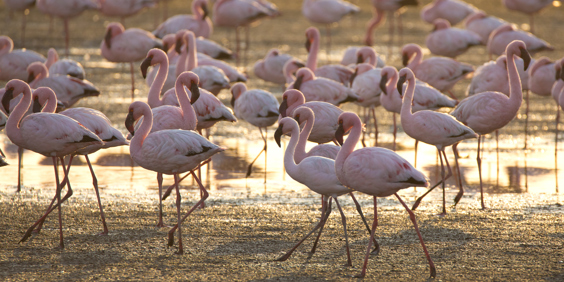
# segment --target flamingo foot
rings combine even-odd
[[[442,217],[446,216],[446,212],[442,212],[438,214],[437,215],[437,216]]]
[[[108,231],[104,231],[98,234],[96,235],[101,236],[107,236],[108,235]]]
[[[461,199],[464,193],[462,191],[458,193],[454,199],[454,202],[453,207],[455,207]]]

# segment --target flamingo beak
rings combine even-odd
[[[163,51],[168,52],[168,51],[170,48],[167,42],[163,42]]]
[[[181,52],[181,48],[183,44],[183,42],[181,38],[179,38],[176,41],[175,46],[175,50],[179,55]]]
[[[287,114],[286,112],[288,107],[287,103],[287,99],[285,97],[280,105],[279,110],[279,112],[282,117],[283,118],[287,116]]]
[[[404,84],[406,80],[406,76],[400,76],[397,84],[397,89],[400,94],[401,95],[402,95],[403,89],[403,84]]]
[[[42,108],[42,106],[39,102],[38,96],[34,96],[33,99],[32,113],[37,113],[41,112]]]
[[[28,84],[32,82],[35,78],[35,76],[34,72],[30,72],[28,76],[27,82]]]
[[[524,63],[524,70],[527,70],[529,65],[531,61],[531,57],[527,49],[521,47],[519,48],[521,53],[520,57],[523,59]]]
[[[387,91],[386,88],[388,80],[387,74],[385,74],[381,76],[381,80],[380,81],[379,86],[383,94],[387,95]]]
[[[134,123],[135,121],[133,117],[133,112],[134,111],[130,110],[127,116],[125,121],[125,125],[127,129],[131,134],[133,137],[134,135]]]
[[[56,113],[58,113],[65,110],[67,108],[67,104],[63,103],[65,102],[57,101]]]
[[[209,14],[209,13],[206,3],[202,3],[201,7],[203,11],[202,21],[203,20],[207,19],[206,18]]]
[[[142,74],[143,78],[145,79],[147,75],[147,72],[148,68],[151,64],[153,58],[152,54],[145,59],[143,61],[140,67]]]
[[[111,43],[112,33],[111,28],[107,30],[104,38],[105,43],[107,48],[110,49],[111,49]]]
[[[305,47],[308,53],[310,52],[311,44],[311,42],[307,36],[306,37]]]
[[[232,98],[230,102],[231,106],[234,107],[236,99],[234,94],[231,90],[232,96]]]
[[[349,85],[352,87],[354,80],[358,74],[358,68],[355,68],[355,72],[351,75],[349,82]]]
[[[342,121],[341,123],[340,121],[339,126],[335,133],[335,138],[340,146],[342,146],[344,142],[343,141],[343,137],[345,132],[343,126]]]
[[[299,90],[301,86],[303,79],[303,74],[302,76],[298,76],[295,81],[293,87],[294,89]]]
[[[409,56],[405,53],[403,53],[402,56],[402,63],[405,68],[408,65],[410,57],[409,59]]]
[[[198,85],[198,83],[194,81],[192,81],[190,86],[191,96],[191,104],[193,104],[197,101],[200,96],[200,91]]]
[[[298,124],[299,126],[300,124],[300,115],[299,114],[295,116],[294,119]]]
[[[299,62],[294,62],[294,65],[298,67],[298,68],[302,68],[305,67],[305,64],[303,64]]]
[[[8,115],[10,112],[10,102],[13,98],[13,88],[14,87],[6,89],[6,90],[2,99],[2,105]]]
[[[282,134],[282,129],[283,125],[280,124],[278,128],[276,130],[274,134],[274,137],[276,142],[279,147],[281,147],[281,142],[280,142]]]
[[[364,59],[362,55],[358,55],[357,58],[356,64],[360,64],[364,62]]]

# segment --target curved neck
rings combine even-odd
[[[164,102],[160,98],[160,94],[162,90],[168,75],[169,65],[168,59],[165,56],[165,59],[160,61],[158,65],[158,69],[157,74],[150,88],[148,96],[148,103],[152,108],[162,106]]]
[[[422,53],[421,49],[417,48],[415,52],[415,55],[413,59],[408,63],[407,67],[411,69],[412,69],[417,66],[422,62]]]
[[[12,52],[13,48],[13,42],[9,39],[8,39],[1,40],[7,44],[2,45],[4,46],[0,49],[0,56],[3,55],[7,54],[11,52]]]
[[[182,46],[177,63],[175,72],[175,76],[177,77],[183,72],[191,69],[187,69],[187,55],[186,48]]]
[[[51,65],[52,65],[59,60],[59,58],[58,54],[55,49],[51,48],[48,52],[48,56],[46,62],[45,61],[45,66],[49,69]]]
[[[29,84],[30,87],[36,89],[34,88],[38,88],[38,85],[41,80],[45,78],[49,77],[47,68],[46,68],[44,64],[39,73],[36,73],[35,76],[34,80],[30,83]]]
[[[381,23],[384,18],[384,12],[379,10],[374,7],[373,8],[373,16],[369,22],[368,21],[364,42],[368,45],[372,45],[373,43],[373,33],[375,28]]]
[[[192,106],[187,92],[183,84],[178,78],[175,85],[175,90],[180,108],[181,108],[183,117],[186,123],[190,122],[188,120],[192,118],[196,115]]]
[[[199,7],[200,3],[200,1],[193,0],[191,8],[192,12],[192,13],[197,20],[202,20],[203,16],[203,14]]]
[[[188,37],[187,43],[188,49],[188,54],[187,69],[185,70],[191,70],[197,67],[198,66],[197,53],[196,40],[193,34],[189,34]]]
[[[415,87],[415,80],[414,76],[412,76],[407,80],[408,84],[407,87],[405,91],[401,108],[401,114],[400,112],[402,122],[408,121],[412,116],[412,103]]]
[[[507,67],[509,83],[509,89],[510,91],[509,96],[510,104],[517,106],[515,107],[520,107],[522,100],[522,89],[521,82],[517,68],[515,62],[515,57],[514,52],[510,52],[507,55]]]
[[[290,84],[294,82],[296,78],[293,74],[294,69],[289,66],[283,69],[284,73],[284,76],[287,84]]]
[[[145,139],[150,132],[153,124],[153,117],[151,109],[149,107],[145,107],[142,114],[143,118],[139,127],[135,132],[135,134],[130,141],[130,150],[132,150],[134,155],[141,149]]]
[[[300,163],[306,156],[306,154],[307,154],[305,150],[306,144],[313,127],[314,121],[314,117],[310,115],[307,119],[305,127],[301,130],[300,136],[297,145],[296,150],[294,154],[294,159],[296,163]]]
[[[44,107],[41,112],[50,113],[55,113],[57,108],[57,100],[55,95],[49,95],[44,105]],[[41,104],[43,104],[42,102]]]
[[[317,34],[313,36],[311,45],[307,60],[306,67],[307,67],[313,71],[315,71],[317,67],[317,60],[319,49],[319,35],[318,37]]]
[[[293,111],[297,108],[305,103],[305,99],[303,95],[296,95],[297,97],[297,99],[292,102],[292,103],[288,105],[287,111],[286,111],[288,116],[292,115]]]
[[[339,151],[335,160],[335,169],[338,176],[343,170],[344,163],[348,157],[353,151],[360,138],[362,129],[362,125],[359,118],[356,118],[354,121],[353,126],[347,138],[341,147]]]
[[[395,95],[397,91],[397,87],[398,77],[397,72],[393,72],[393,76],[390,78],[389,82],[386,87],[387,94],[385,94],[381,93],[384,95],[390,95],[390,97],[394,97],[391,95]],[[400,95],[401,98],[401,93],[399,93]]]
[[[31,89],[26,86],[23,92],[23,96],[20,101],[15,107],[11,113],[8,119],[5,129],[8,136],[12,142],[16,144],[20,144],[24,141],[21,132],[20,127],[20,123],[23,117],[27,112],[31,104],[32,95],[31,94]]]
[[[287,172],[290,176],[297,174],[299,169],[298,168],[296,163],[294,160],[294,155],[298,140],[300,136],[299,127],[297,126],[292,129],[290,141],[286,150],[284,157],[284,165]]]

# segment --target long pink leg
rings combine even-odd
[[[18,180],[17,191],[15,192],[19,192],[21,191],[22,181],[22,177],[23,159],[23,154],[24,150],[22,147],[18,147]]]
[[[365,277],[368,261],[370,255],[370,251],[372,246],[372,241],[370,238],[373,238],[375,234],[375,230],[376,230],[378,224],[377,215],[377,197],[375,196],[373,197],[374,213],[374,218],[372,226],[372,230],[370,236],[364,261],[363,267],[361,273],[357,276],[355,277],[361,278]]]
[[[332,199],[330,196],[327,203],[324,199],[325,197],[326,196],[322,196],[323,203],[322,206],[322,212],[321,219],[323,219],[325,214],[325,220],[321,225],[317,236],[315,240],[311,250],[310,253],[311,254],[315,253],[316,249],[318,243],[326,222],[332,211]],[[297,245],[301,244],[301,242]],[[306,238],[302,239],[305,240],[305,239]]]
[[[558,153],[557,144],[558,146],[558,129],[560,113],[560,108],[557,104],[557,112],[555,130],[556,134],[555,135],[555,177],[556,193],[560,192],[559,191],[558,182],[558,161],[557,157]]]
[[[444,172],[444,168],[442,159],[441,150],[438,150],[439,154],[438,154],[440,159],[441,165],[441,175],[442,179],[435,184],[435,185],[430,188],[421,196],[416,200],[411,209],[411,210],[415,210],[419,205],[424,197],[437,187],[442,184],[443,186],[443,204],[445,200],[444,189],[445,181],[452,176],[452,171],[449,166],[447,160],[448,173],[445,177]],[[443,212],[446,213],[446,211],[444,205],[443,206]],[[446,159],[446,153],[445,156],[445,161]],[[444,154],[444,149],[442,151]]]
[[[168,246],[172,246],[174,242],[174,233],[176,230],[180,225],[195,209],[201,205],[201,203],[207,199],[209,195],[208,193],[202,184],[199,178],[195,175],[193,171],[189,172],[192,174],[194,178],[197,182],[200,188],[200,189],[204,191],[204,197],[194,205],[180,221],[180,222],[169,230],[168,237],[169,235]]]
[[[372,108],[369,110],[371,111],[374,122],[375,134],[375,145],[373,146],[377,147],[378,145],[378,130],[377,119],[375,114],[375,110],[376,109]]]
[[[183,254],[182,234],[181,229],[181,221],[182,223],[180,212],[181,201],[181,197],[178,182],[178,174],[174,174],[175,183],[176,189],[176,195],[177,215],[177,225],[178,229],[179,245],[178,252],[177,250],[176,254]]]
[[[346,243],[347,259],[347,264],[348,266],[352,266],[352,260],[351,260],[349,247],[347,231],[346,224],[346,218],[339,203],[337,198],[335,198],[335,201],[341,215],[344,231]]]
[[[396,151],[396,135],[397,131],[396,118],[396,114],[394,111],[393,116],[393,151]]]
[[[414,213],[410,210],[401,198],[397,193],[394,194],[400,202],[404,207],[408,213],[412,222],[413,222],[414,228],[418,236],[424,252],[429,264],[430,270],[430,278],[435,278],[436,276],[436,269],[432,260],[428,252],[421,234],[418,227]]]
[[[464,191],[462,183],[462,174],[460,173],[460,169],[458,161],[458,152],[457,147],[459,143],[457,143],[453,145],[453,150],[455,157],[455,162],[457,170],[458,178],[459,191],[454,200],[454,205],[452,206],[456,206],[462,197],[464,193]]]
[[[106,235],[108,234],[108,230],[105,219],[105,215],[103,209],[99,192],[97,178],[95,174],[90,161],[88,155],[85,155],[85,158],[88,164],[92,177],[93,181],[93,185],[96,193],[98,203],[103,226],[103,232],[97,235]]]
[[[484,203],[483,190],[482,172],[481,165],[482,164],[481,157],[480,142],[481,144],[482,135],[479,135],[478,140],[477,158],[477,162],[479,173],[480,186],[481,202],[482,209],[484,209],[486,208]]]
[[[297,248],[302,243],[313,233],[318,229],[323,227],[327,218],[329,211],[327,211],[327,215],[325,212],[322,212],[322,216],[318,224],[306,235],[291,249],[284,255],[276,259],[275,261],[284,261],[288,259],[291,255]],[[330,208],[327,203],[326,205],[329,209]]]
[[[170,195],[172,191],[175,187],[175,185],[170,185],[165,192],[162,197],[162,200],[164,200]],[[201,163],[198,167],[199,168],[204,165],[209,163],[210,161],[211,163],[211,158]],[[189,171],[186,175],[180,178],[179,182],[183,181],[186,178],[191,175]]]
[[[526,94],[526,104],[525,121],[525,125],[524,132],[525,130],[524,143],[524,148],[522,149],[527,149],[528,130],[528,124],[529,106],[529,91],[527,90],[525,90]]]
[[[63,232],[62,227],[62,217],[61,202],[62,204],[61,198],[61,194],[62,186],[60,185],[58,171],[58,161],[57,157],[52,157],[54,165],[56,184],[57,185],[56,192],[58,208],[59,230],[60,243],[59,246],[61,249],[64,248]],[[61,157],[62,165],[65,166],[64,162]]]
[[[452,174],[446,155],[444,148],[443,149],[439,151],[439,155],[441,166],[442,187],[442,195],[443,209],[441,214],[439,215],[443,216],[446,215],[446,200],[445,183],[446,179],[445,178],[445,170],[443,162],[443,156],[449,170],[449,176],[453,175]]]
[[[250,176],[252,171],[252,166],[254,163],[262,153],[264,150],[265,154],[265,184],[266,182],[266,156],[267,144],[267,140],[265,136],[263,135],[262,130],[259,126],[259,130],[262,138],[264,142],[265,143],[263,148],[251,163],[249,164],[246,176],[246,178]]]
[[[499,164],[499,130],[497,130],[495,131],[496,137],[496,156],[497,162],[496,179],[496,190],[499,186],[499,177],[500,173]]]
[[[159,209],[158,222],[156,227],[165,227],[162,216],[163,212],[162,211],[162,198],[163,200],[162,193],[162,187],[163,177],[162,173],[157,173],[157,177],[159,192]],[[171,187],[176,187],[176,181],[174,186],[173,184]]]
[[[371,230],[365,218],[360,205],[356,199],[356,198],[353,193],[354,192],[350,192],[349,194],[351,197],[362,220],[369,234],[371,234]],[[373,251],[372,250],[372,254],[378,254],[380,250],[380,247],[378,243],[374,237],[372,237],[373,242],[375,247]]]

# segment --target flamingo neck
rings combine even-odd
[[[401,98],[401,93],[400,95],[397,91],[397,87],[396,87],[398,80],[398,75],[395,71],[386,87],[387,94],[383,94],[386,95],[390,95],[389,97],[393,97],[392,95],[395,95],[397,92]]]
[[[48,113],[55,113],[56,111],[57,105],[57,101],[56,96],[52,95],[48,95],[50,96],[47,99],[45,105],[44,103],[44,107],[41,112]],[[41,104],[43,104],[42,102]]]
[[[152,108],[162,106],[163,102],[160,97],[160,94],[164,85],[168,75],[169,65],[168,59],[164,58],[166,59],[160,61],[158,65],[158,69],[157,74],[150,88],[148,96],[148,103]]]
[[[286,150],[284,157],[284,165],[287,172],[290,176],[295,175],[299,172],[299,170],[296,163],[294,159],[295,150],[297,146],[298,140],[300,137],[299,125],[292,128],[292,129],[290,141]]]
[[[30,83],[29,84],[30,87],[34,89],[39,87],[38,85],[41,80],[45,78],[49,77],[47,68],[46,68],[44,64],[40,72],[37,74],[36,75],[34,80]]]
[[[29,87],[25,87],[22,97],[18,104],[14,108],[9,117],[5,129],[7,134],[11,141],[15,144],[20,144],[24,143],[24,139],[21,132],[20,127],[20,123],[22,119],[27,112],[31,104],[31,90]]]
[[[195,19],[201,21],[203,18],[203,14],[200,8],[199,7],[200,3],[199,2],[201,1],[193,1],[192,3],[191,10],[193,15]]]
[[[507,56],[507,66],[509,85],[509,96],[510,104],[518,108],[519,108],[522,102],[522,89],[521,82],[515,61],[515,55],[512,50]]]
[[[287,67],[283,69],[284,71],[284,76],[287,84],[290,84],[294,82],[296,78],[293,74],[294,69],[290,68],[291,67]]]
[[[0,56],[7,54],[9,54],[13,49],[13,41],[12,43],[11,39],[6,39],[1,41],[6,42],[0,50]]]
[[[59,60],[59,57],[55,49],[49,49],[48,54],[47,61],[46,59],[45,66],[49,69],[51,65],[52,65]]]
[[[293,102],[289,104],[287,110],[286,109],[287,116],[291,116],[294,110],[301,106],[305,103],[305,99],[303,95],[297,95],[297,98]]]
[[[187,69],[185,69],[190,71],[198,66],[197,51],[196,40],[195,38],[191,33],[188,37],[188,49],[189,47],[188,54]]]
[[[296,150],[294,154],[294,158],[295,162],[299,164],[306,156],[307,154],[305,150],[306,144],[313,127],[314,121],[314,117],[310,115],[307,119],[305,127],[301,130],[300,136],[297,145]]]
[[[341,147],[339,151],[335,160],[335,168],[337,175],[342,174],[344,164],[349,155],[354,151],[354,149],[360,138],[362,129],[362,125],[358,117],[354,119],[353,126],[347,138]]]
[[[153,123],[153,115],[151,109],[148,107],[144,107],[142,114],[143,118],[139,127],[135,132],[135,134],[130,141],[130,150],[135,154],[141,150],[142,146],[152,127]]]
[[[319,38],[318,34],[317,34],[313,36],[313,39],[310,47],[310,51],[308,55],[306,66],[314,72],[317,68],[317,60],[319,49]]]
[[[415,86],[415,80],[414,76],[410,76],[407,81],[408,84],[404,95],[401,108],[401,112],[400,114],[402,122],[406,122],[410,120],[413,115],[412,110],[412,103],[414,94]]]
[[[187,69],[187,55],[186,48],[183,47],[179,56],[177,63],[175,72],[175,76],[177,77],[183,72],[191,69]]]
[[[415,52],[415,57],[408,63],[407,67],[413,70],[415,68],[422,62],[422,50],[419,48],[417,48]]]
[[[185,88],[183,83],[180,81],[178,79],[175,85],[175,90],[179,105],[182,111],[182,114],[185,121],[185,124],[188,124],[189,120],[195,116],[197,116],[196,115],[192,106],[187,92]]]
[[[373,41],[373,33],[375,28],[381,23],[383,18],[384,18],[384,12],[379,10],[374,7],[373,8],[373,16],[367,25],[367,28],[364,42],[368,45],[372,45]]]

